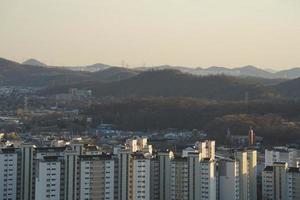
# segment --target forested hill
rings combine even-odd
[[[92,82],[88,84],[84,84],[83,88],[90,89],[92,90],[94,95],[98,97],[103,97],[110,96],[117,97],[140,96],[153,96],[176,97],[189,97],[219,100],[244,100],[246,92],[252,99],[273,98],[278,94],[269,88],[259,85],[252,81],[246,80],[240,78],[221,75],[211,76],[197,76],[186,74],[176,70],[155,70],[153,71],[148,71],[124,80],[106,83],[100,83],[96,84]],[[80,83],[76,86],[80,87]]]
[[[93,72],[67,70],[67,67],[40,66],[26,65],[0,58],[0,85],[26,86],[47,88],[40,93],[44,95],[49,95],[67,92],[72,87],[91,89],[95,97],[118,97],[141,96],[185,97],[189,97],[215,100],[238,101],[245,100],[245,96],[250,100],[260,100],[284,98],[285,99],[300,99],[300,79],[287,80],[281,79],[272,79],[260,78],[251,76],[247,77],[242,77],[223,75],[210,75],[202,76],[185,73],[180,70],[171,69],[149,70],[143,71],[135,69],[131,69],[118,67],[108,67],[105,69]],[[253,67],[248,67],[249,71],[253,71]]]
[[[4,59],[0,58],[0,81],[1,79],[0,85],[7,85],[28,86],[39,87],[57,83],[76,82],[86,79],[89,75],[88,73],[76,72],[64,69],[54,68],[48,68],[40,66],[26,65],[21,64]]]
[[[208,99],[237,101],[244,100],[247,95],[248,100],[289,99],[296,100],[300,100],[300,78],[290,80],[278,79],[268,79],[253,77],[238,77],[223,75],[217,75],[199,76],[193,75],[176,70],[152,70],[133,75],[128,78],[117,81],[113,81],[102,84],[90,84],[85,86],[91,89],[97,97],[110,96],[122,97],[135,96],[152,96],[175,97],[188,97]]]
[[[61,85],[69,85],[81,83],[88,81],[99,81],[103,82],[119,80],[130,78],[138,73],[134,70],[129,70],[131,69],[113,67],[100,71],[95,72],[77,71],[72,71],[65,67],[42,66],[23,64],[0,58],[0,85],[22,86],[43,87],[47,87]]]
[[[283,82],[274,86],[274,89],[278,91],[281,95],[287,97],[285,98],[296,99],[300,99],[300,78],[296,78],[298,79],[295,79]]]

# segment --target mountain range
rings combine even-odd
[[[170,66],[161,66],[149,68],[124,68],[100,64],[87,66],[84,68],[93,68],[93,71],[79,70],[73,70],[69,67],[45,66],[45,64],[35,60],[31,60],[22,64],[8,60],[0,58],[0,85],[29,86],[42,88],[42,93],[48,95],[67,92],[69,88],[74,87],[86,89],[91,89],[96,97],[115,96],[113,97],[142,96],[189,97],[216,100],[240,101],[245,99],[246,93],[250,100],[290,98],[296,99],[300,99],[300,93],[298,89],[300,86],[300,77],[290,80],[285,77],[296,77],[298,70],[300,75],[300,69],[294,69],[281,71],[274,73],[263,70],[252,66],[248,66],[234,69],[230,69],[221,67],[199,68],[174,67]]]
[[[250,77],[248,76],[275,79],[273,78],[288,79],[294,79],[300,77],[300,68],[293,68],[285,70],[277,71],[270,69],[261,69],[257,67],[250,65],[245,66],[236,68],[229,68],[217,66],[213,66],[206,68],[198,67],[194,68],[181,66],[159,65],[161,66],[146,67],[142,67],[130,68],[139,71],[157,70],[166,69],[175,69],[185,73],[189,73],[195,75],[203,75],[201,76],[210,75],[218,75],[222,74],[231,76],[235,76]],[[81,71],[92,72],[101,71],[106,69],[118,67],[119,66],[113,66],[101,63],[95,63],[97,64],[82,66],[55,66],[55,68],[61,68],[68,69],[74,71]],[[30,59],[22,63],[22,64],[47,67],[47,65],[35,59]]]
[[[104,81],[102,82],[119,80],[131,77],[138,73],[134,70],[129,69],[114,67],[109,67],[109,68],[94,72],[80,71],[73,71],[66,67],[46,66],[40,66],[34,65],[22,64],[12,61],[6,59],[0,58],[0,85],[28,86],[37,87],[45,87],[53,85],[58,85],[79,83],[87,81]],[[25,63],[39,63],[31,60],[31,61]]]
[[[151,67],[147,67],[135,68],[144,71],[149,70],[170,69],[176,69],[182,71],[180,72],[189,73],[195,75],[203,75],[201,76],[210,75],[220,75],[220,74],[232,76],[243,77],[258,77],[272,79],[278,78],[283,79],[292,79],[300,77],[300,68],[294,68],[286,70],[277,71],[270,69],[261,69],[251,65],[246,66],[237,68],[230,68],[214,66],[206,68],[200,68],[202,67],[194,68],[175,66],[163,65],[161,66]]]

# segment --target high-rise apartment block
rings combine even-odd
[[[237,151],[235,154],[235,158],[238,162],[239,168],[239,199],[242,200],[253,200],[257,199],[257,152],[256,150],[248,149],[250,150],[245,150]]]
[[[256,160],[256,151],[250,150],[237,152],[235,158],[219,158],[215,152],[215,141],[209,141],[197,142],[194,148],[186,148],[182,154],[174,154],[171,150],[159,151],[153,151],[146,138],[136,138],[126,140],[124,145],[115,146],[112,152],[101,152],[95,147],[73,142],[65,146],[51,147],[38,147],[28,144],[24,144],[19,148],[9,147],[0,149],[0,200],[38,200],[42,199],[57,200],[185,200],[233,200],[244,199],[251,200],[256,198]],[[290,171],[286,177],[291,177],[287,183],[298,188],[298,174],[294,171]],[[286,193],[297,197],[298,193],[287,191]]]
[[[13,199],[21,199],[20,192],[20,174],[21,152],[19,149],[11,148],[2,148],[0,152],[0,200]]]
[[[215,156],[215,142],[213,141],[196,142],[197,152],[192,149],[187,151],[185,149],[182,157],[176,157],[171,160],[171,194],[170,198],[175,200],[179,199],[196,200],[216,200],[216,191]]]
[[[288,169],[287,174],[287,200],[295,200],[300,199],[300,169],[298,168],[292,167]]]
[[[275,163],[271,166],[266,166],[262,174],[262,199],[265,200],[293,200],[300,199],[300,169],[296,167],[288,167],[288,163],[286,162],[273,162]]]
[[[281,147],[276,147],[274,148],[265,150],[265,166],[271,166],[276,162],[286,162],[288,165],[288,167],[299,167],[300,161],[300,150],[291,148]]]
[[[240,196],[239,187],[239,163],[237,160],[233,159],[225,158],[227,159],[223,159],[219,160],[218,165],[218,175],[217,180],[218,178],[218,192],[217,196],[219,197],[219,200],[239,200],[239,194]]]
[[[114,164],[114,160],[111,155],[101,154],[103,155],[81,155],[79,158],[79,165],[80,171],[79,180],[79,190],[80,195],[79,199],[84,199],[107,200],[114,200],[114,179],[115,175]]]
[[[36,167],[35,172],[36,170],[35,181],[35,199],[48,199],[59,200],[64,197],[63,196],[63,172],[64,166],[63,161],[63,157],[53,156],[46,156],[41,159],[37,160]]]
[[[286,175],[287,165],[286,163],[281,163],[277,162],[272,166],[267,166],[264,170],[262,176],[262,198],[266,200],[285,200],[287,196],[287,182],[286,184],[287,179]]]

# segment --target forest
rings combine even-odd
[[[273,101],[228,102],[215,102],[190,98],[142,97],[144,98],[131,98],[117,99],[113,101],[95,104],[85,110],[85,114],[94,118],[94,126],[102,122],[115,124],[119,128],[125,130],[139,130],[146,131],[161,130],[171,128],[186,130],[191,130],[196,129],[206,131],[210,137],[222,141],[226,135],[227,129],[230,129],[232,135],[247,135],[249,127],[252,126],[258,136],[262,136],[267,143],[286,143],[297,142],[300,137],[300,123],[298,122],[300,118],[300,102],[283,100]]]

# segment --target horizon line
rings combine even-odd
[[[32,59],[42,63],[49,67],[67,68],[84,67],[92,66],[97,64],[101,64],[106,65],[112,67],[116,67],[132,69],[141,68],[151,68],[167,66],[170,67],[180,67],[190,69],[208,69],[214,67],[229,69],[233,70],[235,69],[239,69],[247,67],[254,67],[261,70],[271,73],[287,70],[295,69],[300,67],[291,67],[275,69],[272,67],[260,67],[256,65],[248,64],[246,64],[234,67],[230,66],[223,65],[219,65],[201,66],[199,66],[180,65],[166,64],[146,65],[146,63],[136,66],[131,65],[125,62],[122,66],[122,61],[120,65],[108,64],[104,62],[96,62],[92,64],[88,64],[76,65],[72,64],[64,65],[59,65],[55,64],[55,65],[50,64],[50,65],[36,58],[34,58],[22,59],[22,61],[20,61],[21,59],[14,59],[10,58],[0,57],[0,58],[23,65],[23,63],[27,61]]]

